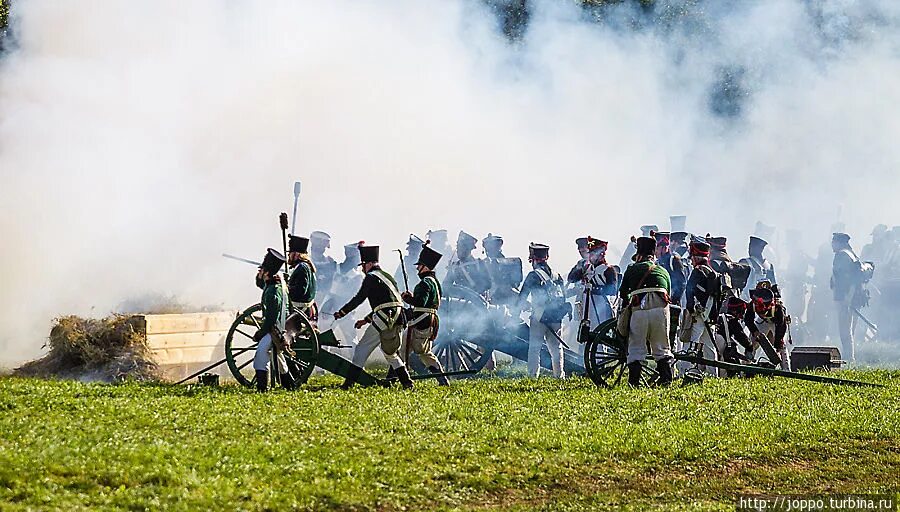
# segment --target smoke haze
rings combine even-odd
[[[757,219],[783,229],[801,228],[810,249],[828,240],[830,224],[842,219],[859,247],[875,222],[898,223],[900,92],[900,4],[892,0],[673,2],[652,12],[627,4],[590,12],[561,0],[536,2],[520,40],[505,38],[494,11],[478,2],[458,0],[356,1],[217,0],[132,2],[69,0],[18,0],[12,7],[17,46],[4,57],[0,74],[0,236],[4,242],[0,264],[0,359],[17,360],[35,355],[54,315],[106,313],[124,301],[150,293],[172,294],[194,304],[236,307],[257,301],[252,267],[220,258],[223,251],[259,260],[267,246],[281,246],[276,215],[291,208],[293,181],[303,181],[297,231],[326,230],[334,236],[331,254],[340,261],[341,245],[359,240],[400,248],[409,233],[435,228],[463,229],[481,238],[489,231],[504,235],[507,255],[523,255],[530,240],[550,243],[555,270],[563,271],[577,259],[572,240],[590,232],[620,249],[641,223],[668,226],[668,214],[687,214],[691,231],[729,234],[739,256]]]

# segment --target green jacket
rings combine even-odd
[[[664,267],[654,262],[645,261],[631,264],[626,270],[619,291],[620,297],[627,300],[630,293],[638,289],[651,288],[661,288],[666,290],[667,294],[671,294],[671,282],[669,274]],[[651,264],[654,265],[653,269],[647,274],[648,268]]]
[[[270,333],[278,324],[279,317],[281,314],[285,299],[283,287],[275,282],[268,282],[263,290],[261,302],[262,306],[263,322],[260,328],[264,333]]]
[[[316,294],[317,287],[316,276],[311,267],[307,262],[301,261],[291,272],[288,285],[290,301],[296,305],[303,303],[310,303],[314,301]]]
[[[413,297],[411,304],[415,307],[420,307],[434,309],[438,309],[440,305],[440,298],[442,291],[441,287],[436,278],[434,272],[430,272],[424,276],[414,288]]]
[[[430,272],[422,276],[413,291],[413,296],[409,303],[414,307],[428,308],[437,310],[440,306],[440,301],[442,290],[440,283],[436,279],[434,272]],[[409,326],[415,328],[424,329],[430,326],[431,319],[428,318]],[[419,316],[419,313],[412,312],[410,319],[414,319]]]

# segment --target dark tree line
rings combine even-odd
[[[0,0],[0,31],[5,30],[7,26],[10,9],[10,4],[11,0]]]

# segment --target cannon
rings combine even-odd
[[[584,345],[584,365],[587,377],[600,387],[612,388],[620,383],[626,370],[627,340],[619,334],[616,328],[616,319],[611,319],[601,324],[591,331],[582,333],[579,339]],[[689,365],[686,375],[694,376],[703,374],[697,370],[701,367],[709,367],[724,370],[730,376],[750,377],[763,375],[783,377],[792,379],[834,384],[871,387],[884,387],[876,384],[777,369],[765,363],[752,363],[742,364],[718,360],[714,346],[710,348],[713,355],[707,355],[706,350],[700,353],[674,352],[675,361]],[[654,361],[648,359],[642,366],[642,383],[646,385],[654,385],[658,379]]]
[[[284,337],[289,341],[293,355],[287,353],[283,354],[297,385],[305,384],[316,367],[345,378],[349,375],[353,363],[340,355],[330,351],[325,347],[344,348],[331,329],[320,333],[303,313],[294,310],[285,322]],[[225,362],[237,382],[244,386],[251,387],[255,386],[255,373],[251,367],[257,344],[253,339],[253,335],[262,323],[262,304],[256,304],[239,313],[229,329],[225,342]],[[381,379],[361,369],[355,383],[364,387],[389,385],[394,379]],[[470,374],[475,372],[463,370],[458,372],[451,372],[440,374],[424,374],[411,376],[414,380]],[[279,372],[270,372],[273,385],[278,384]],[[277,349],[273,349],[272,359],[277,358]]]
[[[433,348],[435,355],[447,372],[455,373],[482,370],[492,358],[495,351],[523,361],[527,361],[529,333],[527,323],[509,313],[504,307],[489,304],[481,295],[471,289],[455,285],[444,287],[440,310],[441,326]],[[565,373],[570,374],[585,374],[581,354],[564,347],[563,357]],[[550,352],[544,346],[541,353],[541,368],[551,370]],[[415,356],[410,356],[410,366],[418,373],[426,373],[425,369]]]

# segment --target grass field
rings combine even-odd
[[[192,510],[273,509],[403,510],[491,509],[522,510],[589,510],[608,507],[732,510],[738,493],[803,493],[896,492],[900,487],[900,372],[845,372],[846,377],[883,383],[882,389],[840,387],[780,379],[720,380],[685,388],[600,390],[581,378],[567,380],[481,379],[455,383],[449,390],[426,382],[412,392],[395,389],[338,390],[336,378],[319,377],[302,391],[260,394],[233,387],[207,388],[128,384],[118,386],[0,378],[0,509],[159,508]]]

